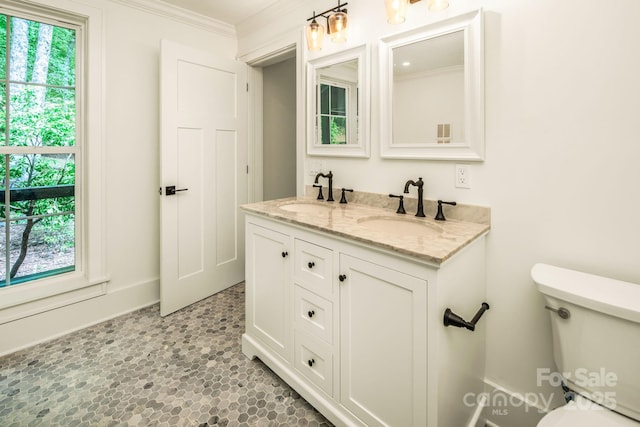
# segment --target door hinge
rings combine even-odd
[[[246,173],[249,174],[249,167],[250,166],[246,165]]]
[[[249,85],[250,84],[246,83],[246,91],[249,92]]]

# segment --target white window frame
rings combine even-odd
[[[76,88],[78,95],[77,108],[79,112],[76,166],[80,166],[76,171],[76,267],[75,271],[32,281],[0,289],[0,324],[106,294],[107,290],[105,204],[104,151],[104,32],[102,10],[94,7],[68,0],[38,0],[27,3],[7,0],[0,5],[0,13],[23,17],[27,19],[64,26],[73,25],[76,29],[77,54],[80,59],[77,63]]]
[[[319,78],[317,89],[316,123],[317,137],[318,142],[322,140],[322,134],[321,123],[322,117],[345,117],[347,144],[353,144],[352,141],[356,140],[357,136],[353,131],[357,126],[356,122],[357,110],[355,106],[357,104],[357,99],[354,95],[357,91],[357,86],[350,82],[344,82],[336,79],[324,78]],[[345,116],[336,116],[331,113],[331,106],[328,114],[321,114],[321,107],[322,102],[321,91],[321,85],[340,88],[345,90]],[[348,114],[352,111],[356,111],[356,114]]]

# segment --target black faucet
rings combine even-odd
[[[332,184],[333,175],[331,171],[328,174],[318,173],[315,178],[314,183],[317,184],[320,177],[328,178],[328,191],[327,202],[331,202],[334,201],[333,194],[333,186],[332,188],[333,182]]]
[[[457,202],[448,202],[440,200],[438,200],[437,213],[434,219],[440,221],[445,221],[446,219],[443,213],[442,204],[446,204],[454,206],[456,206]]]
[[[404,191],[405,195],[409,193],[409,186],[412,185],[418,187],[418,201],[417,212],[415,216],[420,217],[425,217],[423,205],[423,189],[424,183],[421,177],[420,177],[417,182],[412,180],[407,181],[405,185]]]
[[[399,205],[397,210],[396,213],[401,214],[406,214],[403,201],[404,197],[403,195],[399,195],[389,194],[389,197],[392,198],[398,198],[399,200]]]
[[[346,197],[345,192],[353,192],[354,190],[352,189],[342,188],[341,193],[341,199],[339,203],[342,204],[347,204],[347,200]]]
[[[313,187],[319,189],[318,193],[317,200],[323,200],[324,198],[322,191],[322,185],[318,185],[314,184]]]

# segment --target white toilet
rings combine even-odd
[[[640,285],[620,281],[543,264],[536,264],[530,272],[538,290],[544,295],[546,306],[551,316],[554,358],[559,374],[575,399],[564,406],[551,411],[538,423],[538,427],[575,426],[586,427],[640,427]]]

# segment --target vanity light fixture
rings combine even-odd
[[[321,50],[323,42],[325,31],[323,26],[317,22],[314,18],[310,24],[306,28],[306,37],[307,41],[308,49],[314,51]]]
[[[309,50],[320,50],[322,47],[322,43],[324,36],[324,27],[316,22],[316,18],[323,17],[327,20],[327,31],[330,36],[332,41],[338,43],[346,41],[347,24],[348,18],[346,9],[344,8],[348,3],[341,4],[340,0],[338,0],[338,5],[319,14],[314,13],[312,17],[308,18],[307,21],[311,21],[306,30],[307,45]]]
[[[388,23],[393,24],[399,24],[404,22],[406,18],[406,11],[408,4],[408,0],[385,0],[385,4]]]
[[[388,24],[396,24],[403,23],[406,18],[406,11],[408,4],[413,4],[422,0],[385,0],[385,4]],[[428,0],[428,7],[430,11],[438,11],[446,9],[449,5],[449,0]]]
[[[445,9],[449,7],[449,1],[447,0],[428,0],[428,7],[430,11],[440,11]]]
[[[329,16],[328,20],[329,28],[329,33],[333,42],[340,43],[345,42],[346,40],[347,23],[348,19],[346,12],[342,10],[338,10],[337,12]]]

